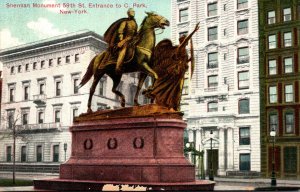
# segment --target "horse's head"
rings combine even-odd
[[[167,19],[162,16],[157,14],[158,13],[150,12],[146,12],[147,16],[145,19],[145,24],[149,26],[147,27],[155,28],[159,28],[163,29],[166,27],[164,26],[169,26],[170,24],[170,23]]]

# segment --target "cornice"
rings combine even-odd
[[[48,39],[31,43],[26,44],[24,45],[11,48],[2,50],[0,53],[0,61],[7,62],[13,59],[15,60],[19,58],[32,56],[43,55],[53,52],[57,51],[68,50],[85,46],[92,46],[100,49],[101,48],[106,46],[106,44],[101,36],[91,31],[87,31],[80,33],[73,33],[62,36],[58,36],[55,38]]]

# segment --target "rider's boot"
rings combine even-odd
[[[116,74],[120,74],[121,72],[123,62],[126,52],[126,48],[123,48],[119,53],[116,65],[116,71],[115,69],[116,73]]]

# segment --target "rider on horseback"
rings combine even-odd
[[[131,7],[127,12],[128,16],[128,20],[127,21],[123,21],[120,25],[118,31],[119,36],[119,40],[118,47],[121,48],[121,49],[118,56],[116,67],[116,72],[120,74],[122,66],[129,42],[131,41],[136,34],[137,32],[137,24],[134,18],[135,14],[135,12]]]
[[[121,73],[121,71],[124,59],[125,58],[127,49],[129,45],[137,34],[137,30],[138,26],[134,18],[135,14],[135,13],[134,9],[130,8],[129,8],[127,12],[128,18],[123,18],[118,20],[111,25],[107,30],[104,35],[104,39],[109,45],[109,51],[111,52],[115,50],[117,44],[117,48],[121,50],[118,52],[118,56],[116,66],[116,71],[117,73]]]

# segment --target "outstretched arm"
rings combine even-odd
[[[195,28],[192,33],[187,36],[184,40],[178,47],[176,53],[178,53],[178,52],[182,47],[186,47],[186,46],[188,42],[196,31],[200,28],[199,25],[199,23],[197,23],[195,27]]]

